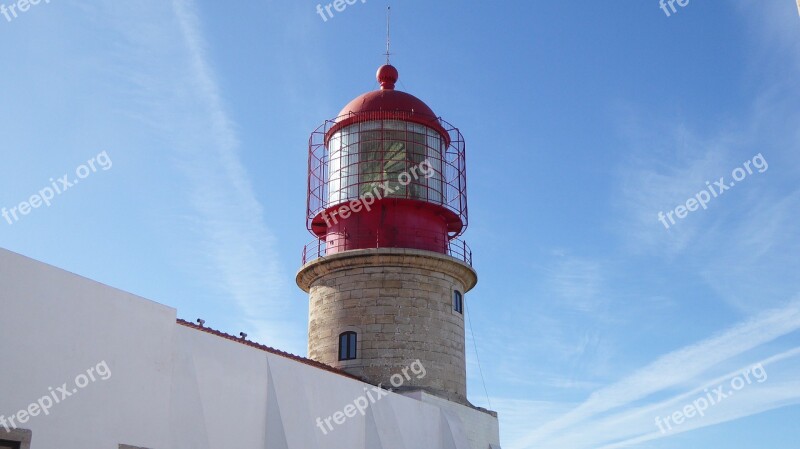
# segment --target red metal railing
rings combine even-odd
[[[364,232],[354,235],[347,232],[330,234],[321,239],[316,239],[305,246],[302,253],[302,261],[303,265],[316,259],[337,253],[341,253],[353,248],[365,249],[370,248],[403,248],[429,250],[432,233],[421,229],[401,229],[396,231],[402,234],[401,238],[396,241],[400,244],[394,245],[384,237],[375,232]],[[465,241],[455,238],[441,242],[441,251],[435,251],[463,261],[472,267],[472,252]]]

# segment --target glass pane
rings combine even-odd
[[[356,358],[356,354],[357,336],[355,333],[352,333],[348,336],[350,337],[348,356],[349,354],[349,358]]]
[[[339,360],[344,360],[347,358],[346,355],[346,334],[341,334],[339,340]]]
[[[440,204],[444,201],[443,169],[442,154],[444,143],[438,132],[425,126],[399,120],[376,120],[351,125],[336,132],[329,142],[330,159],[329,163],[328,198],[331,205],[339,204],[381,191],[381,196],[418,199]]]
[[[428,201],[439,204],[443,204],[442,188],[443,190],[442,159],[441,153],[442,151],[442,140],[438,135],[432,136],[429,134],[427,138],[427,159],[431,175],[427,178],[428,194]]]
[[[358,198],[357,187],[350,182],[348,176],[356,173],[358,168],[358,146],[359,134],[356,132],[358,125],[354,125],[343,129],[333,135],[329,142],[330,159],[329,168],[329,193],[328,198],[330,206],[336,204]]]
[[[329,202],[334,203],[339,202],[339,198],[341,186],[340,170],[342,165],[341,156],[341,133],[336,133],[329,142],[330,157],[329,164]]]

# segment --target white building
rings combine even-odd
[[[176,319],[176,310],[4,250],[0,249],[0,364],[0,448],[67,449],[115,449],[119,448],[188,449],[267,448],[272,449],[395,449],[412,448],[483,449],[499,447],[498,424],[495,414],[434,397],[424,392],[378,393],[375,387],[327,366]],[[406,374],[417,376],[412,368]]]

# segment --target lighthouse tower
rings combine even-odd
[[[464,140],[459,131],[436,115],[422,100],[394,88],[399,76],[397,69],[388,64],[378,68],[377,77],[381,89],[361,95],[346,105],[335,119],[327,121],[311,134],[309,149],[307,227],[316,239],[303,250],[303,265],[296,277],[297,284],[310,295],[308,357],[338,368],[376,384],[401,390],[422,390],[448,400],[466,404],[466,381],[464,315],[465,294],[476,285],[477,275],[471,266],[472,252],[458,237],[465,232],[468,223]],[[423,365],[425,374],[397,377],[415,363]]]

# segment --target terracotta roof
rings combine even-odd
[[[184,326],[233,341],[251,347],[276,355],[296,361],[313,367],[327,371],[362,382],[366,382],[358,377],[341,370],[319,362],[292,354],[235,336],[207,327],[198,325],[178,318],[177,323]]]

